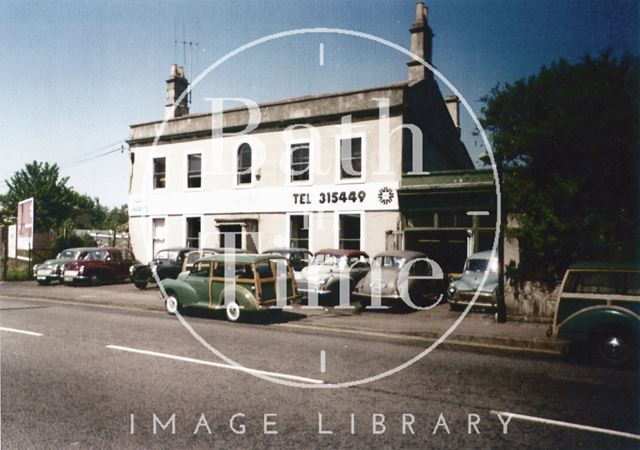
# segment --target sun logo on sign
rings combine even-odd
[[[390,204],[393,200],[395,195],[393,191],[393,190],[388,187],[385,186],[379,190],[378,197],[379,201],[383,204],[386,205]]]

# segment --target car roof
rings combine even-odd
[[[272,253],[288,253],[303,252],[313,254],[308,249],[304,248],[291,248],[281,247],[279,248],[272,248],[264,251],[263,254]]]
[[[243,249],[239,249],[231,247],[218,247],[214,248],[211,248],[193,249],[193,251],[209,252],[213,252],[217,254],[221,254],[226,252],[229,253],[246,254],[250,253],[247,250]]]
[[[96,247],[77,247],[75,248],[68,248],[60,251],[59,253],[61,253],[67,251],[71,251],[75,252],[82,251],[88,251],[93,250],[98,248]]]
[[[491,256],[492,250],[486,250],[479,252],[475,253],[468,256],[467,259],[489,259]],[[496,251],[494,258],[497,258],[498,255]]]
[[[156,254],[162,251],[193,251],[198,250],[197,248],[189,247],[171,247],[169,248],[165,248],[157,251]]]
[[[253,264],[258,262],[263,261],[274,259],[284,259],[283,255],[275,254],[235,254],[234,257],[236,263],[241,264]],[[215,255],[211,255],[200,259],[197,261],[212,261],[221,262],[225,260],[225,254],[217,254]]]
[[[369,257],[367,253],[359,250],[343,249],[322,249],[316,252],[316,256],[322,254],[326,254],[338,256],[344,256],[351,257],[360,256]]]
[[[608,262],[604,261],[585,261],[576,263],[570,266],[569,270],[640,270],[640,263],[637,262],[625,261]]]
[[[409,250],[395,250],[393,251],[389,251],[381,252],[375,255],[374,258],[383,257],[402,257],[410,259],[421,258],[425,258],[428,256],[421,252]]]

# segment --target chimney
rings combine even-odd
[[[165,118],[168,119],[177,118],[189,114],[188,99],[187,100],[188,95],[184,96],[178,105],[174,108],[180,96],[185,92],[188,87],[189,83],[185,77],[183,67],[176,64],[171,65],[170,77],[166,80],[167,86],[167,98],[165,108]]]
[[[433,33],[428,23],[428,10],[425,6],[423,1],[418,1],[416,5],[416,14],[415,21],[410,28],[411,38],[411,52],[420,57],[429,64],[432,64],[432,47]],[[429,79],[433,76],[432,72],[418,61],[412,59],[407,63],[408,67],[408,78],[411,84],[425,79]]]

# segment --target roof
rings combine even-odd
[[[475,253],[468,256],[467,259],[489,259],[491,256],[492,250],[486,250],[479,252]],[[494,258],[498,258],[498,254],[496,250],[494,257]]]
[[[375,255],[375,258],[380,257],[387,257],[385,256],[394,257],[404,257],[410,259],[421,258],[425,258],[428,256],[421,252],[414,251],[410,250],[396,250],[394,251],[389,251],[381,252]]]
[[[172,247],[170,248],[165,248],[157,251],[156,253],[163,251],[194,251],[198,250],[197,248],[189,247]]]
[[[571,265],[569,269],[586,270],[640,270],[640,263],[628,261],[624,262],[618,261],[614,262],[598,261],[585,262],[579,262]]]
[[[236,263],[241,264],[253,264],[258,262],[263,261],[274,259],[280,259],[285,258],[281,255],[271,254],[234,254],[234,258]],[[225,254],[218,254],[216,255],[211,255],[200,259],[199,261],[212,261],[221,262],[225,260]]]
[[[349,257],[362,256],[369,257],[367,253],[359,250],[343,249],[322,249],[318,251],[317,250],[316,255],[323,254],[328,254],[338,256],[345,256]]]
[[[264,251],[263,254],[274,253],[291,253],[300,252],[311,253],[308,249],[304,248],[293,248],[279,247],[277,248],[272,248]]]

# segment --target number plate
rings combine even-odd
[[[51,270],[49,269],[39,269],[37,272],[37,276],[40,277],[45,277],[50,275],[51,274]]]
[[[70,271],[68,270],[64,272],[64,280],[67,281],[73,281],[74,278],[78,275],[78,271]]]

